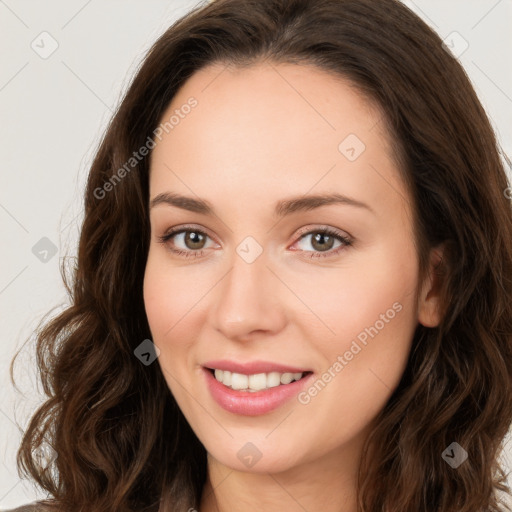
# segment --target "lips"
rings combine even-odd
[[[254,416],[269,413],[289,401],[311,382],[313,374],[310,370],[302,368],[262,361],[258,361],[247,363],[239,363],[224,360],[222,361],[209,361],[203,367],[203,373],[205,377],[207,386],[213,399],[225,410],[232,413],[248,416]],[[223,374],[237,375],[237,380],[241,378],[246,380],[249,386],[254,388],[252,378],[257,377],[256,388],[261,388],[262,384],[258,380],[266,375],[296,376],[296,380],[286,378],[284,383],[282,382],[263,389],[243,389],[246,384],[239,385],[237,390],[221,382],[215,377],[215,372],[217,376]],[[267,379],[266,384],[270,384]]]

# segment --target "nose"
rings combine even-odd
[[[283,329],[286,323],[286,317],[283,294],[286,290],[269,267],[265,252],[250,264],[237,254],[233,256],[231,268],[215,289],[215,294],[212,298],[215,305],[211,310],[210,320],[215,328],[225,337],[231,339],[244,340],[252,337],[256,334],[274,334]]]

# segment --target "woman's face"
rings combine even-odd
[[[159,134],[151,157],[150,188],[151,241],[144,281],[144,300],[153,340],[160,352],[158,362],[171,391],[194,431],[214,459],[231,468],[256,472],[278,472],[328,456],[349,458],[365,437],[372,421],[386,404],[404,372],[416,325],[433,321],[425,303],[415,301],[419,267],[413,239],[410,197],[392,158],[379,111],[346,82],[310,66],[257,64],[245,69],[226,68],[218,63],[195,73],[179,91],[161,121],[173,120]],[[217,369],[220,383],[208,368]],[[173,229],[174,235],[160,242]]]

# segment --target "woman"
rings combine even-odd
[[[72,306],[38,332],[38,361],[48,400],[32,417],[18,454],[18,465],[54,498],[38,505],[58,511],[220,511],[243,510],[402,511],[503,511],[499,493],[507,490],[499,456],[512,416],[512,213],[506,176],[493,130],[460,64],[443,47],[441,39],[402,4],[393,0],[218,0],[181,18],[152,47],[106,132],[90,170],[76,269],[71,288]]]

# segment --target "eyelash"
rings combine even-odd
[[[322,258],[336,256],[343,250],[353,244],[353,240],[330,228],[321,228],[319,229],[315,229],[304,232],[299,235],[298,241],[307,236],[313,234],[317,234],[328,235],[338,240],[343,243],[338,248],[325,251],[325,257],[323,252],[319,251],[302,251],[311,254],[306,257],[313,258]],[[193,232],[211,238],[207,233],[200,229],[190,226],[175,228],[164,235],[158,237],[158,242],[167,245],[171,238],[178,234],[189,232]],[[176,254],[187,258],[192,257],[198,257],[202,256],[205,249],[195,250],[187,250],[175,249],[169,246],[169,250]]]

